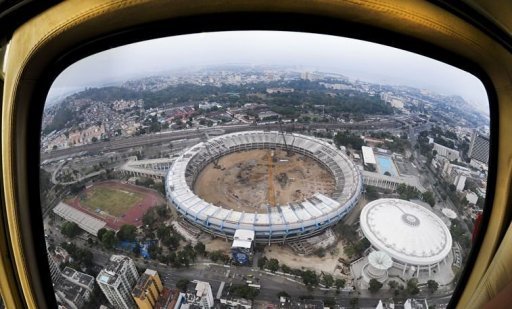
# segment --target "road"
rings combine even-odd
[[[351,300],[357,298],[357,307],[375,308],[379,300],[385,300],[390,298],[389,292],[383,291],[373,295],[367,291],[355,292],[342,291],[337,295],[334,290],[327,290],[320,288],[308,290],[303,284],[299,283],[301,279],[274,274],[256,269],[247,267],[222,265],[210,263],[206,260],[199,260],[188,268],[172,268],[154,261],[138,258],[133,261],[141,269],[151,268],[157,270],[165,286],[175,287],[177,282],[181,279],[206,281],[210,283],[214,297],[217,295],[221,283],[225,282],[225,289],[231,285],[244,284],[249,280],[261,286],[260,292],[255,301],[274,303],[278,301],[277,294],[282,291],[286,291],[291,297],[293,301],[298,301],[301,296],[312,296],[317,299],[334,298],[337,304],[346,307],[352,307]],[[104,267],[108,263],[111,253],[89,246],[85,240],[81,239],[72,240],[76,245],[89,250],[93,253],[93,262],[100,267]],[[443,305],[449,301],[450,295],[444,294],[429,296],[429,303]],[[56,244],[68,240],[54,227],[47,227],[52,230],[50,236]],[[396,308],[403,308],[399,305],[406,299],[394,299],[397,304]]]
[[[257,125],[250,125],[244,124],[242,125],[220,126],[209,128],[194,129],[156,133],[130,137],[124,137],[112,138],[110,141],[100,142],[63,149],[60,149],[42,153],[41,158],[42,161],[49,159],[68,156],[82,152],[118,151],[120,150],[143,146],[183,139],[197,138],[202,136],[206,132],[213,130],[222,130],[226,133],[231,133],[240,131],[257,130],[280,130],[279,124]],[[374,122],[342,123],[322,123],[300,124],[291,123],[283,124],[283,130],[293,129],[298,127],[312,129],[352,129],[359,130],[363,129],[370,130],[393,129],[399,128],[404,124],[391,118],[383,118],[376,126]]]

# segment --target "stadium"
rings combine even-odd
[[[309,237],[319,233],[338,222],[358,203],[363,187],[362,177],[358,169],[345,154],[328,143],[313,137],[293,133],[254,131],[248,131],[222,135],[200,143],[184,151],[174,162],[166,177],[166,195],[186,221],[204,231],[217,236],[233,239],[236,229],[251,230],[255,232],[255,241],[262,243],[281,242]],[[202,180],[204,173],[211,173],[210,182]],[[277,189],[273,188],[275,180]]]
[[[429,277],[434,271],[441,271],[441,263],[446,265],[448,256],[452,249],[452,239],[449,229],[438,216],[426,208],[415,203],[398,199],[378,199],[367,204],[360,213],[360,227],[365,237],[369,240],[373,249],[382,251],[391,257],[393,261],[393,266],[401,271],[403,275],[407,274],[418,276],[422,273],[428,273]]]

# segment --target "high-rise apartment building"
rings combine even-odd
[[[115,308],[119,308],[130,309],[135,307],[135,305],[131,292],[139,277],[136,267],[132,259],[126,256],[120,255],[112,255],[109,264],[97,276],[96,280],[102,291],[110,303]]]
[[[156,305],[161,294],[164,288],[162,283],[158,274],[155,270],[148,269],[141,275],[132,291],[132,295],[139,309],[153,309]]]
[[[476,130],[473,134],[469,148],[468,155],[471,159],[474,159],[483,163],[488,164],[489,156],[489,145],[490,147],[489,137],[478,133]]]
[[[51,278],[54,284],[57,284],[62,279],[62,275],[58,265],[57,264],[53,256],[48,252],[47,253],[50,270]]]

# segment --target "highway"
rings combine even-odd
[[[113,138],[109,141],[100,142],[41,153],[41,161],[49,159],[70,156],[82,152],[118,151],[131,148],[185,139],[196,138],[201,137],[206,132],[220,130],[225,133],[231,133],[240,131],[257,130],[280,130],[279,124],[255,125],[242,124],[242,125],[219,126],[208,128],[202,128],[174,131],[168,131],[129,137],[119,137]],[[334,129],[367,130],[398,129],[404,124],[399,121],[385,118],[378,122],[371,122],[367,121],[355,123],[318,123],[302,124],[292,123],[282,124],[285,131],[289,130],[312,129]]]

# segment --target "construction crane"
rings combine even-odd
[[[205,130],[204,133],[201,137],[201,139],[203,142],[208,153],[211,158],[214,158],[213,161],[214,167],[217,168],[219,167],[218,160],[218,158],[215,158],[214,157],[211,151],[209,143],[208,144],[209,136],[208,134]]]
[[[293,153],[292,152],[290,148],[289,150],[286,140],[282,126],[282,121],[283,120],[279,119],[279,124],[280,132],[282,136],[285,147],[286,152],[288,157],[292,156]]]
[[[268,201],[269,205],[273,207],[274,206],[276,205],[275,196],[275,191],[273,177],[273,150],[271,153],[267,153],[268,174]]]

